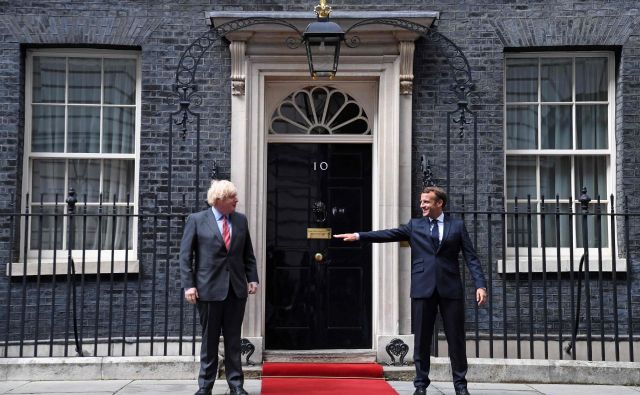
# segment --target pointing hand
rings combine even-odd
[[[355,233],[349,233],[345,234],[337,234],[333,236],[335,238],[342,239],[347,242],[351,242],[359,240],[358,235]]]

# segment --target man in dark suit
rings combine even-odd
[[[430,368],[430,351],[436,315],[439,308],[449,349],[453,380],[456,395],[468,395],[466,376],[467,370],[467,361],[465,343],[463,287],[461,280],[458,254],[462,252],[476,287],[476,301],[481,306],[487,301],[486,283],[481,266],[463,221],[443,214],[448,195],[439,187],[427,187],[422,192],[420,202],[423,217],[411,219],[409,223],[394,229],[334,235],[347,241],[359,240],[373,242],[409,241],[411,248],[411,272],[412,324],[414,335],[414,357],[416,372],[414,395],[424,395],[430,382],[428,376]]]
[[[228,180],[213,181],[206,197],[211,208],[192,214],[187,219],[180,248],[180,259],[181,281],[187,303],[196,304],[199,314],[202,331],[201,360],[198,382],[199,388],[195,395],[210,395],[217,374],[219,337],[222,329],[225,352],[224,362],[227,381],[232,395],[247,395],[243,388],[244,378],[241,365],[241,328],[248,294],[255,294],[258,286],[258,279],[256,263],[246,217],[242,214],[234,211],[238,202],[236,187]]]

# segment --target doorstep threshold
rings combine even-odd
[[[306,362],[317,363],[321,362],[348,363],[376,362],[376,351],[369,349],[316,349],[312,350],[267,350],[263,351],[263,360],[266,362]]]

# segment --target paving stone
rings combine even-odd
[[[127,380],[97,380],[95,381],[34,381],[20,386],[6,393],[9,394],[46,394],[48,395],[56,393],[67,394],[90,394],[105,393],[112,394],[126,386],[130,382]]]
[[[28,381],[0,381],[0,394],[4,394],[4,393],[16,388],[17,388],[28,383]]]
[[[532,384],[531,387],[546,395],[593,395],[610,394],[608,393],[619,395],[637,395],[638,391],[632,387],[600,385],[564,385],[542,384]]]

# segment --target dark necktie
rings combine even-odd
[[[229,226],[227,221],[226,216],[223,216],[223,239],[227,250],[229,250],[230,246],[230,233]]]
[[[432,226],[431,231],[431,235],[433,239],[433,242],[436,248],[438,248],[440,243],[439,238],[439,233],[438,220],[436,219],[432,219],[431,222]]]

